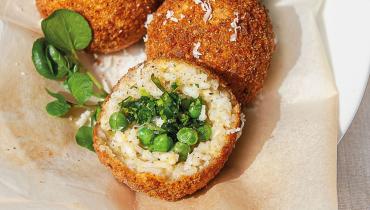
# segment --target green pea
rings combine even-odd
[[[187,157],[190,152],[190,146],[181,142],[178,142],[174,145],[173,150],[174,152],[178,154],[179,154],[179,160],[182,161],[186,161]]]
[[[112,130],[116,131],[123,130],[127,128],[129,123],[128,122],[127,118],[125,116],[122,112],[115,112],[110,116],[109,123]]]
[[[189,145],[193,145],[197,143],[198,141],[198,136],[197,131],[191,128],[184,127],[179,130],[177,134],[177,138],[180,142],[185,143]]]
[[[148,146],[152,144],[152,140],[154,137],[154,131],[146,127],[143,127],[139,129],[138,133],[138,137],[140,141],[143,145]]]
[[[211,138],[212,132],[212,127],[208,124],[206,124],[202,126],[197,129],[199,136],[200,141],[207,141]]]
[[[197,119],[200,116],[202,108],[202,103],[200,99],[198,97],[196,100],[191,103],[189,109],[189,113],[190,117]]]
[[[153,143],[154,144],[150,145],[150,150],[156,152],[166,152],[170,150],[173,145],[173,140],[166,134],[160,134],[154,138]]]

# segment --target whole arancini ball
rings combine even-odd
[[[220,77],[226,81],[240,101],[245,104],[253,101],[256,96],[262,87],[270,64],[275,46],[274,35],[271,22],[267,11],[261,3],[257,0],[218,0],[214,1],[210,0],[166,0],[155,13],[153,21],[149,24],[147,34],[146,51],[149,59],[162,57],[173,58],[182,58],[214,70]]]
[[[88,49],[90,52],[99,53],[109,53],[121,50],[133,44],[141,39],[146,32],[146,28],[144,26],[148,14],[152,13],[159,6],[160,0],[36,0],[36,4],[39,11],[43,17],[46,17],[56,10],[64,8],[78,12],[88,20],[93,30],[93,40]]]

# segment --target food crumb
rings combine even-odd
[[[194,42],[194,47],[192,52],[194,57],[194,58],[199,59],[202,54],[202,53],[199,52],[199,50],[201,43],[199,42],[195,43]]]
[[[200,5],[202,9],[205,13],[203,17],[204,22],[206,22],[212,18],[212,10],[211,5],[209,1],[209,0],[205,1],[207,0],[194,0],[194,2],[198,5]]]
[[[198,120],[203,121],[205,121],[207,119],[206,110],[206,106],[204,105],[202,105],[201,113],[198,119]]]
[[[167,19],[177,23],[178,21],[178,19],[174,17],[174,13],[173,10],[168,10],[166,14],[166,17]]]
[[[25,76],[25,72],[22,71],[20,74],[23,76]]]
[[[146,42],[148,41],[148,35],[146,33],[143,37],[143,41]]]
[[[237,138],[238,140],[241,135],[241,132],[244,127],[246,119],[245,116],[244,112],[243,114],[242,112],[240,116],[241,120],[241,124],[240,127],[232,129],[227,130],[226,133],[228,135],[232,134],[237,133]]]
[[[235,42],[237,39],[237,34],[239,29],[240,31],[241,27],[242,26],[238,26],[239,20],[239,16],[238,12],[234,12],[235,17],[231,23],[231,29],[232,27],[231,32],[233,29],[234,33],[230,36],[230,41],[233,42]]]
[[[144,25],[145,28],[148,28],[149,24],[153,21],[154,17],[153,14],[148,14],[147,17],[147,19]]]

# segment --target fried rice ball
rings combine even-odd
[[[180,60],[156,59],[137,66],[129,70],[127,74],[120,80],[103,104],[99,119],[94,129],[94,148],[101,162],[109,168],[118,181],[126,184],[133,190],[147,193],[151,196],[167,200],[177,200],[202,188],[215,177],[224,165],[233,149],[237,138],[241,134],[243,118],[240,111],[240,105],[231,91],[216,75],[205,69]],[[193,145],[185,160],[181,159],[175,148],[178,143],[173,136],[174,148],[160,152],[150,150],[151,146],[143,147],[138,135],[143,127],[147,126],[147,124],[140,125],[136,122],[128,126],[126,130],[114,131],[110,122],[110,116],[120,110],[121,102],[131,97],[139,99],[142,91],[158,99],[164,93],[151,80],[152,75],[158,78],[168,91],[174,82],[178,84],[176,91],[184,96],[194,98],[201,97],[204,105],[204,118],[199,115],[199,120],[206,120],[212,130],[208,140],[201,140]],[[158,126],[159,120],[153,119],[154,123]],[[163,120],[161,128],[169,121]],[[152,141],[156,143],[156,138]]]
[[[153,21],[149,25],[147,34],[146,51],[149,59],[161,57],[176,58],[182,58],[187,60],[209,68],[213,70],[230,85],[234,93],[243,104],[246,104],[253,101],[263,85],[272,57],[275,46],[274,35],[271,22],[266,9],[258,0],[185,0],[181,1],[173,0],[166,0],[155,13]]]
[[[90,52],[99,53],[112,53],[123,49],[133,44],[141,39],[146,32],[146,28],[144,26],[148,14],[152,13],[159,6],[160,0],[36,0],[36,6],[43,17],[47,17],[55,10],[64,8],[76,11],[83,15],[89,22],[93,30],[93,40],[88,49]]]

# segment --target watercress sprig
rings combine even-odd
[[[56,11],[47,18],[42,21],[41,25],[44,37],[36,40],[33,45],[32,52],[32,60],[38,73],[47,79],[59,81],[63,86],[74,98],[76,102],[67,101],[63,95],[51,91],[47,89],[47,91],[55,100],[47,104],[46,109],[48,114],[57,117],[64,117],[74,108],[81,108],[88,109],[94,113],[88,125],[84,125],[78,129],[75,139],[79,145],[93,151],[92,137],[93,127],[100,112],[100,103],[87,105],[86,102],[93,96],[100,98],[104,98],[107,94],[103,89],[101,84],[98,81],[81,63],[78,56],[78,52],[87,48],[92,40],[92,30],[87,20],[77,12],[65,9],[56,10]]]

